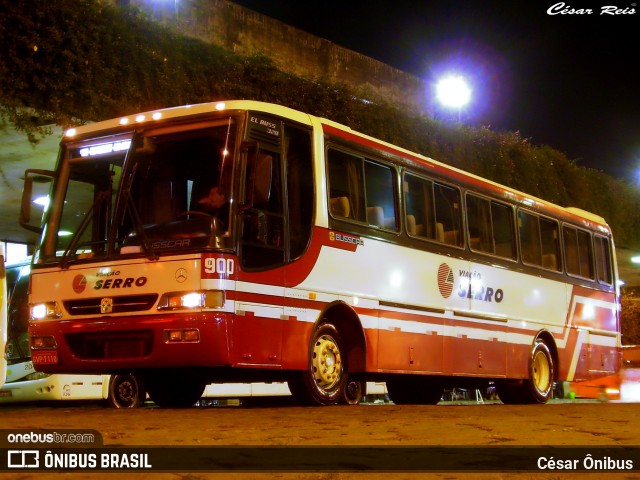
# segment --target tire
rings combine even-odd
[[[144,403],[146,396],[144,389],[140,380],[134,374],[125,374],[121,375],[112,375],[109,382],[109,385],[107,401],[109,405],[115,408],[136,408],[140,406]]]
[[[165,376],[161,375],[155,375],[147,377],[145,381],[151,400],[159,407],[168,408],[186,408],[191,407],[201,398],[206,386],[204,383],[197,379],[182,376],[178,374],[174,375],[169,374]]]
[[[348,370],[342,345],[338,331],[333,324],[326,322],[320,324],[314,332],[310,346],[308,370],[302,373],[289,381],[289,387],[295,399],[303,404],[320,405],[331,405],[336,404],[344,398],[345,390],[348,380]]]
[[[397,405],[411,404],[418,405],[435,405],[441,400],[444,389],[439,383],[428,379],[417,377],[419,378],[395,378],[387,380],[386,384],[390,399]]]
[[[506,404],[543,404],[548,402],[552,397],[555,378],[555,365],[549,347],[541,340],[536,340],[531,351],[528,362],[528,372],[529,378],[517,383],[502,383],[496,385],[499,397],[502,402]]]
[[[365,382],[361,381],[349,380],[346,384],[343,395],[340,401],[341,404],[352,405],[357,405],[361,402],[363,397],[365,394],[366,387]]]
[[[530,377],[529,381],[525,383],[529,388],[532,403],[545,403],[551,399],[554,385],[554,365],[552,356],[548,347],[544,342],[540,341],[535,343],[530,357],[530,366],[529,364]]]

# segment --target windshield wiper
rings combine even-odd
[[[67,269],[69,266],[69,259],[72,254],[75,255],[79,245],[79,243],[88,225],[89,225],[101,203],[102,202],[109,199],[111,195],[110,191],[103,191],[98,193],[92,205],[84,216],[82,221],[76,230],[71,239],[61,258],[60,265],[61,269]],[[105,243],[106,239],[101,241],[95,243]]]
[[[137,235],[140,241],[140,245],[149,260],[158,260],[159,256],[155,251],[152,246],[147,235],[143,224],[131,193],[130,185],[124,189],[123,195],[126,199],[126,207],[125,209],[130,211],[130,215]]]

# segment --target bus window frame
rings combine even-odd
[[[517,207],[516,210],[516,226],[518,242],[519,259],[523,266],[537,269],[554,274],[562,274],[566,273],[566,264],[564,256],[564,248],[561,231],[563,222],[560,220],[527,208]],[[558,228],[558,238],[559,256],[556,260],[560,262],[558,269],[552,269],[544,266],[544,262],[542,258],[544,254],[543,252],[542,235],[539,235],[540,245],[540,252],[541,264],[537,264],[525,261],[523,252],[522,239],[519,223],[519,212],[535,216],[538,220],[538,232],[540,233],[539,221],[541,218],[551,222],[555,223]]]
[[[437,177],[432,177],[418,173],[409,169],[403,169],[401,178],[402,180],[402,196],[403,212],[402,219],[405,226],[405,233],[410,238],[418,241],[445,247],[453,248],[460,251],[464,251],[467,244],[465,218],[465,209],[463,205],[463,189],[459,186],[443,180]],[[406,197],[407,191],[405,188],[405,179],[408,174],[420,180],[424,181],[431,182],[433,191],[433,187],[436,183],[457,191],[460,202],[459,213],[461,245],[447,243],[438,241],[437,238],[430,238],[422,236],[412,235],[406,227],[408,223],[407,218],[408,212],[406,208],[407,206]],[[434,221],[438,219],[435,216],[435,204],[434,207]],[[435,193],[433,198],[435,199]]]
[[[399,193],[398,181],[402,174],[398,170],[398,161],[395,163],[382,160],[371,154],[356,149],[351,146],[346,146],[341,143],[327,141],[324,149],[326,188],[326,200],[327,210],[331,219],[335,221],[342,222],[362,227],[372,232],[380,231],[389,234],[399,236],[403,230],[403,222],[401,218],[401,202],[399,202]],[[331,149],[353,157],[361,161],[362,181],[362,196],[364,200],[365,216],[364,221],[349,217],[337,215],[332,211],[331,204],[332,197],[331,194],[330,153]],[[389,228],[385,226],[380,226],[369,222],[368,215],[366,210],[369,206],[368,203],[366,173],[366,162],[388,169],[392,175],[393,199],[395,223],[395,228]]]
[[[565,272],[569,277],[593,283],[598,283],[595,261],[594,236],[594,232],[577,226],[574,224],[567,222],[561,222],[561,231],[563,259],[565,263]],[[568,265],[566,258],[567,252],[565,246],[565,236],[564,229],[566,228],[570,228],[576,231],[576,235],[579,232],[583,232],[589,235],[589,241],[590,265],[592,277],[588,277],[569,272]],[[578,255],[578,263],[580,260]],[[608,284],[602,284],[609,286]]]
[[[595,265],[595,274],[597,282],[601,285],[608,287],[612,287],[613,285],[614,274],[613,263],[612,246],[611,237],[597,233],[593,233],[592,237],[594,250],[593,251],[593,258]],[[612,280],[608,282],[601,280],[597,257],[596,249],[597,245],[596,240],[601,239],[606,242],[606,252],[603,252],[606,256],[608,271],[604,273]]]
[[[513,264],[517,264],[520,258],[520,252],[517,231],[517,224],[516,209],[513,204],[506,202],[500,201],[490,196],[480,194],[473,190],[466,190],[464,193],[464,205],[465,227],[469,251],[476,254],[510,262]],[[511,229],[514,252],[514,257],[508,257],[480,250],[474,249],[471,240],[471,233],[469,229],[469,219],[467,203],[467,197],[472,196],[488,201],[491,209],[492,202],[510,209],[511,215]],[[492,212],[491,217],[492,238],[495,251],[494,221]]]

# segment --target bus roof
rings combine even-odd
[[[512,188],[425,156],[355,131],[349,127],[327,119],[320,119],[326,132],[339,136],[346,140],[356,141],[372,148],[381,149],[387,153],[405,158],[442,175],[462,182],[484,187],[511,199],[528,207],[544,211],[546,210],[560,216],[578,221],[589,223],[591,227],[604,233],[611,233],[610,228],[604,218],[593,213],[574,207],[564,207]]]
[[[290,108],[270,103],[247,100],[231,100],[173,107],[142,112],[88,124],[68,129],[65,133],[65,137],[70,138],[87,135],[113,129],[131,127],[148,123],[198,116],[218,112],[237,110],[255,110],[278,115],[282,115],[308,125],[311,124],[311,116]]]
[[[320,118],[283,106],[264,102],[248,100],[229,100],[166,108],[133,114],[68,129],[65,133],[66,138],[84,137],[99,132],[167,120],[200,116],[216,112],[239,110],[253,110],[286,117],[303,124],[312,125],[315,119],[321,123],[325,131],[339,136],[403,158],[423,167],[427,167],[455,180],[480,186],[500,194],[528,207],[544,211],[592,225],[585,225],[608,234],[611,230],[603,217],[574,207],[564,207],[528,194],[460,169],[356,131],[350,127],[328,119]]]

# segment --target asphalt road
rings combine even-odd
[[[126,410],[109,409],[97,404],[19,405],[1,405],[0,412],[3,448],[26,448],[30,445],[6,444],[10,432],[81,432],[87,429],[97,432],[106,448],[175,446],[181,447],[226,446],[260,447],[337,446],[341,449],[305,449],[317,464],[333,467],[347,447],[371,446],[375,447],[462,446],[458,455],[483,455],[482,446],[542,446],[537,454],[558,459],[563,457],[562,446],[581,446],[580,455],[603,455],[601,447],[640,446],[640,404],[624,403],[553,403],[546,405],[507,406],[499,403],[425,406],[368,405],[323,407],[319,408],[291,406],[282,402],[250,406],[203,407],[187,409],[162,409],[155,407]],[[499,456],[494,471],[486,473],[455,471],[449,466],[442,472],[357,473],[348,471],[243,473],[206,473],[206,466],[194,465],[189,472],[142,473],[134,469],[136,478],[154,478],[194,480],[202,478],[237,479],[265,478],[337,480],[357,479],[478,478],[526,478],[545,479],[584,478],[585,474],[545,469],[542,473],[502,471]],[[49,478],[105,478],[105,473],[72,472],[59,474],[22,471],[0,475],[13,478],[45,480]],[[595,478],[640,478],[640,460],[634,462],[633,471],[590,473]],[[124,473],[108,473],[106,479],[132,478],[132,472]],[[374,450],[366,455],[389,455],[389,450]],[[287,455],[287,448],[273,451],[273,455]],[[398,455],[410,455],[416,452],[398,450]],[[437,455],[429,458],[437,463]]]

